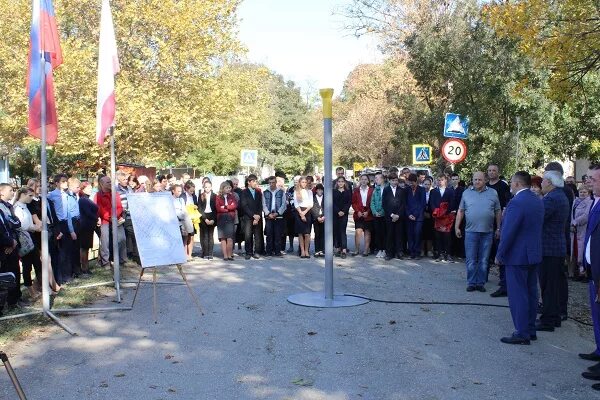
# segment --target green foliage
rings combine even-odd
[[[241,148],[265,147],[264,162],[282,163],[282,168],[290,172],[303,170],[308,166],[297,158],[312,145],[301,132],[307,125],[308,110],[302,103],[299,91],[290,83],[286,84],[265,67],[240,63],[244,50],[237,38],[237,8],[240,0],[152,0],[140,1],[112,0],[112,5],[121,69],[116,79],[117,109],[116,141],[118,162],[155,165],[187,165],[218,174],[232,173],[238,169]],[[54,0],[64,61],[54,74],[59,121],[59,139],[49,155],[49,161],[71,172],[95,171],[109,161],[108,149],[95,144],[96,82],[100,2],[93,0]],[[27,137],[27,100],[24,87],[31,12],[31,1],[0,0],[0,14],[13,17],[0,19],[0,34],[4,41],[0,49],[0,77],[3,88],[0,92],[0,140],[10,148],[34,149],[37,141]],[[31,173],[31,167],[18,166],[23,173]],[[289,151],[291,159],[283,158],[281,151]]]
[[[378,92],[387,92],[387,102],[395,108],[386,118],[394,126],[395,134],[391,141],[404,160],[408,159],[411,144],[422,142],[432,144],[437,152],[442,143],[443,117],[447,111],[469,116],[471,123],[468,145],[469,157],[459,166],[468,171],[484,168],[487,163],[496,162],[507,175],[519,168],[534,169],[550,158],[567,158],[584,157],[594,153],[599,135],[600,96],[597,73],[589,72],[582,81],[584,89],[583,95],[572,96],[568,102],[558,100],[551,92],[555,72],[522,51],[520,41],[511,35],[500,35],[482,14],[482,3],[475,0],[458,0],[450,2],[423,2],[414,0],[355,0],[348,13],[354,20],[353,28],[357,33],[375,32],[381,35],[384,49],[389,55],[386,64],[406,65],[409,73],[404,82],[412,79],[416,82],[415,90],[397,89]],[[447,164],[440,158],[437,164],[443,168]],[[382,71],[389,67],[384,64],[377,68]],[[518,133],[516,120],[520,118],[520,128]],[[517,156],[517,134],[519,138],[518,160]]]

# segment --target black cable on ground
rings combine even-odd
[[[510,307],[506,305],[487,303],[459,302],[447,302],[425,301],[400,301],[386,300],[376,299],[364,296],[353,294],[344,294],[344,296],[354,297],[363,299],[375,302],[393,304],[399,304],[422,305],[441,305],[464,306],[476,306],[485,307],[506,308]],[[589,326],[593,326],[593,324],[588,323],[579,319],[572,317],[567,317],[570,319],[582,325]]]

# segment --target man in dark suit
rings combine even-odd
[[[536,330],[552,332],[555,328],[561,326],[560,308],[561,296],[561,288],[565,283],[566,277],[564,273],[564,266],[566,254],[566,239],[564,233],[564,227],[570,214],[568,200],[563,190],[564,182],[562,175],[556,171],[546,171],[543,175],[542,186],[544,210],[544,220],[542,238],[543,247],[542,251],[543,261],[540,267],[540,286],[542,293],[542,310]]]
[[[537,266],[542,260],[542,232],[544,217],[544,210],[542,201],[530,190],[531,182],[531,175],[524,171],[518,171],[512,178],[510,188],[515,197],[508,203],[505,213],[501,230],[499,245],[495,260],[495,264],[505,266],[510,311],[516,331],[510,336],[501,338],[502,343],[530,345],[530,340],[537,340],[535,323],[537,307]]]
[[[408,177],[408,186],[406,190],[407,197],[405,214],[406,216],[408,243],[408,250],[410,259],[420,258],[421,250],[421,235],[424,218],[424,212],[426,204],[426,193],[424,188],[418,185],[418,176],[412,172]]]
[[[587,354],[579,354],[579,357],[587,360],[599,362],[598,364],[588,368],[591,372],[585,372],[581,375],[587,379],[600,380],[600,305],[600,261],[600,163],[590,165],[588,173],[588,179],[592,188],[594,199],[589,215],[587,228],[584,243],[584,250],[583,259],[589,279],[589,292],[591,312],[593,323],[595,341],[597,346],[594,352]],[[600,390],[600,384],[594,384],[592,387],[596,390]]]
[[[402,259],[404,255],[402,252],[404,237],[404,218],[406,202],[406,191],[398,186],[398,178],[397,174],[393,173],[388,176],[389,186],[385,187],[382,193],[382,203],[386,220],[386,229],[387,241],[386,260],[390,260],[395,257]]]
[[[252,174],[247,177],[247,186],[240,195],[240,204],[241,212],[239,213],[244,232],[245,246],[245,258],[247,261],[251,257],[258,259],[260,254],[264,254],[263,227],[263,219],[261,215],[263,211],[262,198],[262,194],[258,186],[258,179],[256,175]]]

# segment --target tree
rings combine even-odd
[[[551,83],[553,88],[561,98],[568,101],[570,91],[574,86],[583,87],[586,75],[600,69],[600,3],[596,0],[560,0],[556,1],[538,0],[522,0],[514,2],[493,2],[485,7],[485,15],[499,35],[517,40],[521,51],[532,58],[538,66],[552,70]]]

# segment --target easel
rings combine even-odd
[[[11,365],[6,354],[0,350],[0,361],[2,361],[12,382],[15,389],[20,400],[27,400],[25,394]]]
[[[153,311],[154,323],[157,324],[158,322],[158,318],[157,314],[158,310],[157,299],[157,288],[158,280],[157,267],[142,267],[139,278],[137,283],[136,290],[131,306],[131,309],[133,309],[139,290],[141,283],[151,283],[149,282],[142,282],[142,278],[144,274],[147,269],[152,269],[153,299]],[[168,282],[168,284],[181,285],[186,285],[188,290],[191,297],[195,303],[201,315],[201,316],[205,316],[201,306],[198,298],[191,287],[183,270],[183,265],[177,263],[176,267],[183,280],[183,283],[177,282]]]

